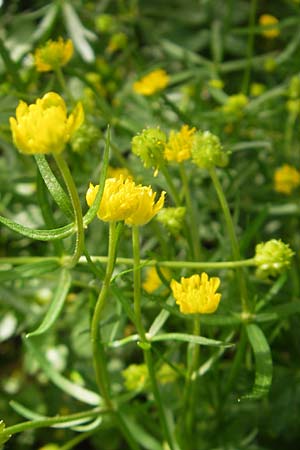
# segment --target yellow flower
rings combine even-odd
[[[196,130],[195,127],[191,128],[187,125],[183,125],[178,133],[177,131],[171,130],[168,141],[165,145],[164,158],[169,161],[174,161],[181,162],[190,158],[191,156],[191,150],[193,142],[194,134]]]
[[[267,38],[272,39],[277,37],[280,33],[280,31],[278,27],[278,20],[275,16],[268,14],[264,14],[259,17],[259,24],[264,27],[266,28],[261,31],[262,35]]]
[[[136,185],[132,179],[121,176],[118,178],[110,178],[106,180],[103,195],[97,215],[103,221],[124,221],[128,225],[143,225],[150,221],[158,212],[163,206],[164,202],[165,192],[162,193],[158,201],[155,204],[155,199],[156,193],[153,192],[150,186]],[[86,201],[90,207],[94,202],[99,186],[93,186],[91,183],[86,195]]]
[[[220,279],[217,277],[213,277],[209,279],[207,274],[204,271],[201,276],[197,274],[187,278],[182,277],[180,283],[179,283],[173,279],[170,285],[175,299],[180,308],[180,311],[184,314],[209,314],[215,312],[219,304],[221,298],[221,294],[216,292],[220,284]]]
[[[56,41],[50,40],[43,46],[39,48],[35,51],[34,58],[37,71],[42,72],[46,72],[54,70],[67,64],[71,58],[73,54],[73,44],[70,39],[65,42],[61,37]]]
[[[166,88],[169,83],[169,77],[165,70],[161,69],[158,69],[151,72],[133,84],[133,90],[137,93],[142,95],[149,96]]]
[[[150,294],[152,293],[162,285],[162,281],[157,272],[156,268],[154,267],[148,267],[147,270],[146,274],[146,278],[142,286],[145,291]],[[169,270],[165,268],[161,268],[162,275],[168,280],[168,278],[169,280],[171,275]]]
[[[274,177],[274,189],[278,192],[283,193],[289,195],[296,188],[300,185],[300,174],[294,167],[287,164],[285,164],[275,170]]]
[[[66,144],[70,139],[75,131],[79,128],[84,119],[84,113],[81,103],[78,103],[72,113],[68,116],[64,100],[57,93],[49,92],[40,99],[36,99],[36,103],[29,105],[20,100],[16,110],[16,118],[10,117],[10,124],[14,143],[20,152],[28,154],[37,154],[58,153],[62,152]]]
[[[118,178],[121,176],[123,176],[125,178],[132,178],[132,176],[130,172],[127,168],[123,167],[123,168],[109,166],[107,172],[107,178]]]

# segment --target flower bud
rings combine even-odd
[[[158,128],[149,128],[144,130],[139,134],[135,136],[132,140],[132,149],[133,153],[140,157],[145,167],[153,167],[157,171],[163,162],[164,160],[164,152],[166,140],[166,134]]]
[[[195,133],[192,146],[192,158],[194,163],[201,168],[209,169],[215,166],[223,167],[227,165],[228,161],[228,156],[226,152],[225,153],[218,137],[209,131],[200,132]]]
[[[89,149],[96,145],[97,141],[101,138],[102,134],[100,130],[95,126],[91,124],[84,124],[75,131],[71,139],[71,146],[73,151],[77,153],[83,154]]]
[[[178,235],[183,225],[184,219],[186,212],[186,208],[184,207],[171,207],[167,208],[164,208],[160,210],[157,216],[157,220],[165,226],[169,231],[175,235]]]
[[[280,274],[286,270],[290,266],[292,255],[293,257],[294,253],[290,248],[288,244],[286,244],[280,240],[273,239],[256,245],[254,261],[257,267],[256,271],[256,275],[260,278],[264,279],[270,276],[274,277]]]

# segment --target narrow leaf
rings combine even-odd
[[[70,236],[75,232],[73,222],[67,225],[59,228],[47,230],[38,230],[32,229],[28,227],[23,226],[7,218],[0,216],[0,222],[12,230],[24,236],[28,237],[32,239],[43,241],[49,241],[58,239],[62,239],[66,238]]]
[[[3,271],[0,271],[0,280],[1,282],[21,279],[32,278],[38,277],[44,274],[51,272],[55,270],[59,267],[58,263],[55,261],[45,261],[43,262],[27,264],[11,269]]]
[[[63,391],[69,395],[84,403],[91,405],[98,405],[101,403],[101,399],[98,394],[74,383],[69,380],[56,371],[53,367],[44,356],[38,348],[34,342],[34,339],[30,339],[24,338],[23,340],[26,346],[33,356],[37,361],[45,373],[52,382]]]
[[[73,219],[74,215],[73,214],[72,206],[70,200],[68,196],[63,189],[53,173],[44,155],[35,155],[35,159],[40,173],[51,195],[56,203],[59,207],[69,218]]]
[[[27,338],[34,336],[40,335],[48,331],[53,325],[57,319],[62,309],[72,281],[70,271],[66,269],[62,269],[59,277],[57,287],[53,299],[47,312],[42,322],[38,328],[34,331],[26,335]]]
[[[234,344],[228,344],[221,341],[210,339],[204,337],[181,333],[164,333],[166,334],[161,334],[153,337],[151,340],[152,342],[157,341],[173,341],[173,340],[186,342],[203,345],[206,346],[219,346],[230,347]]]
[[[243,398],[253,399],[257,399],[262,397],[268,394],[272,381],[272,373],[273,369],[272,358],[270,348],[266,338],[264,334],[260,328],[255,324],[250,324],[246,326],[248,338],[255,357],[255,380],[253,388],[250,394],[243,396]]]

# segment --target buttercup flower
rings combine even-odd
[[[209,131],[198,131],[194,136],[191,149],[193,162],[200,168],[210,169],[215,166],[224,167],[228,162],[228,155],[224,151],[220,141],[218,137]]]
[[[259,24],[262,26],[267,27],[261,31],[261,34],[265,37],[271,39],[276,38],[280,33],[280,31],[278,27],[278,20],[275,16],[268,14],[264,14],[259,17]]]
[[[15,146],[23,153],[30,154],[36,154],[59,153],[63,151],[67,142],[69,141],[73,134],[80,126],[84,119],[84,113],[81,103],[78,103],[72,113],[68,116],[66,106],[64,100],[57,93],[49,92],[40,99],[36,99],[36,103],[29,105],[21,100],[16,110],[16,118],[10,117],[10,125]]]
[[[288,244],[286,244],[280,240],[272,239],[272,240],[258,244],[255,249],[255,255],[254,260],[257,267],[256,274],[259,278],[266,278],[270,276],[276,276],[280,274],[286,270],[290,265],[294,252],[290,248]]]
[[[97,215],[103,221],[124,221],[128,225],[143,225],[149,222],[158,212],[163,207],[165,195],[163,191],[158,201],[155,203],[156,192],[155,194],[149,186],[136,185],[132,179],[121,176],[118,178],[110,178],[106,180],[103,195]],[[94,202],[99,186],[93,186],[91,183],[86,195],[86,201],[90,207]]]
[[[158,69],[151,72],[133,84],[133,90],[137,93],[142,95],[149,96],[162,90],[166,88],[169,83],[169,77],[165,70],[161,69]]]
[[[35,51],[34,58],[36,67],[39,72],[46,72],[54,70],[67,64],[71,58],[74,50],[72,41],[69,39],[65,42],[61,37],[56,41],[50,40],[43,46],[39,48]]]
[[[180,283],[179,283],[173,279],[170,285],[175,299],[180,308],[180,311],[184,314],[209,314],[215,312],[219,304],[221,298],[221,294],[216,292],[220,284],[220,279],[216,277],[209,278],[207,274],[204,271],[201,275],[195,274],[188,278],[182,277]]]
[[[191,151],[193,140],[194,134],[196,130],[195,127],[191,128],[187,125],[183,125],[178,133],[177,131],[171,130],[168,141],[165,145],[164,156],[166,160],[171,161],[181,162],[190,158],[191,156]]]
[[[143,289],[148,293],[150,294],[154,292],[156,290],[162,285],[162,281],[158,274],[158,273],[155,267],[148,267],[147,270],[146,274],[146,278],[142,285]],[[169,270],[165,268],[161,268],[162,275],[167,279],[170,279],[171,275]]]
[[[300,185],[300,173],[294,167],[287,164],[285,164],[275,170],[274,177],[274,188],[277,192],[282,193],[288,195],[295,189]]]

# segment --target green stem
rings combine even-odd
[[[188,180],[185,168],[183,163],[179,165],[180,174],[183,186],[184,193],[187,209],[187,215],[191,221],[189,222],[190,228],[190,232],[192,239],[192,247],[193,257],[197,260],[199,260],[201,256],[200,253],[200,249],[199,234],[197,225],[197,221],[194,207],[192,201]]]
[[[242,88],[242,92],[246,95],[248,94],[249,85],[251,73],[252,60],[253,56],[254,44],[254,40],[255,32],[254,34],[255,21],[257,6],[257,0],[251,0],[250,11],[248,30],[249,29],[247,48],[246,65],[243,80]]]
[[[188,364],[185,384],[183,396],[183,416],[182,423],[187,436],[191,436],[193,428],[195,405],[195,393],[193,392],[195,388],[196,377],[195,375],[199,365],[200,345],[196,344],[190,344],[188,348],[188,353],[187,364]],[[196,317],[194,320],[193,329],[193,336],[200,336],[200,317]]]
[[[178,192],[178,191],[175,186],[168,170],[165,165],[162,165],[160,169],[165,179],[171,194],[176,205],[176,206],[180,206],[181,204],[180,198]]]
[[[297,117],[297,113],[291,112],[290,112],[287,117],[285,130],[284,143],[285,155],[289,160],[292,154],[292,146],[293,132]]]
[[[133,250],[134,270],[133,268],[134,276],[134,311],[136,319],[136,325],[140,340],[140,346],[143,350],[145,362],[147,366],[151,385],[157,408],[160,419],[161,426],[166,440],[167,440],[170,450],[174,449],[172,436],[168,426],[156,377],[156,374],[153,361],[151,349],[151,344],[148,342],[144,326],[142,322],[141,305],[141,280],[140,259],[139,226],[132,226],[132,242]]]
[[[74,98],[65,81],[65,79],[62,71],[60,67],[58,67],[55,69],[55,73],[59,83],[61,86],[62,90],[66,93],[70,100],[74,101]]]
[[[231,366],[230,372],[224,389],[223,396],[224,400],[227,397],[231,390],[234,384],[244,357],[247,344],[247,340],[246,333],[244,328],[243,326],[241,333],[240,341],[239,341],[237,350]]]
[[[240,261],[240,252],[238,242],[235,231],[234,226],[228,204],[223,190],[220,182],[217,175],[216,168],[212,167],[209,172],[213,182],[224,216],[227,229],[231,243],[233,257],[235,261]],[[244,312],[249,312],[247,287],[246,282],[243,271],[240,267],[236,273],[240,291],[242,307]]]
[[[84,246],[84,236],[83,219],[81,206],[79,198],[72,175],[71,174],[68,165],[60,154],[54,154],[54,158],[63,178],[70,196],[72,205],[74,211],[76,231],[76,240],[75,249],[72,257],[68,262],[67,267],[74,267],[78,261],[80,257],[83,252]]]
[[[178,261],[164,261],[140,259],[140,264],[147,266],[154,266],[176,268],[201,269],[232,269],[242,267],[246,267],[255,266],[254,257],[249,259],[234,261],[210,262],[206,262]],[[0,264],[20,265],[30,263],[35,263],[47,261],[56,262],[61,262],[61,258],[57,257],[41,257],[28,256],[24,257],[0,257]],[[116,264],[129,265],[135,264],[133,258],[116,257]],[[99,262],[105,264],[109,261],[107,256],[90,256],[91,262]],[[79,264],[85,264],[87,263],[85,255],[79,259]]]
[[[176,104],[167,97],[166,94],[162,93],[160,95],[166,105],[171,108],[171,109],[183,123],[188,125],[193,126],[190,119],[183,111],[178,108]]]
[[[105,353],[103,344],[101,340],[100,325],[100,320],[107,296],[113,271],[114,270],[116,250],[117,239],[116,226],[116,222],[110,222],[109,233],[108,257],[105,275],[101,289],[97,300],[92,319],[91,326],[91,338],[93,354],[93,358],[97,384],[100,392],[108,408],[114,409],[110,398],[108,377],[105,358]]]

